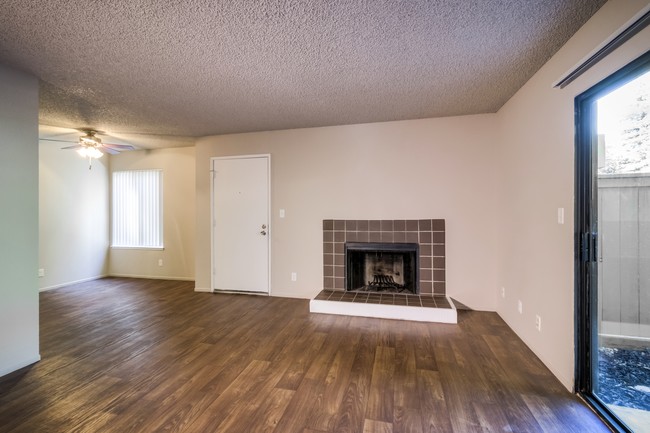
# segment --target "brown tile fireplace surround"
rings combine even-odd
[[[346,291],[345,272],[345,243],[405,243],[418,244],[419,254],[418,272],[419,278],[419,295],[446,295],[445,278],[445,219],[400,220],[323,220],[323,262],[324,290]]]

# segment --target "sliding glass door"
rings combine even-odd
[[[577,143],[576,152],[576,243],[577,371],[577,390],[621,431],[650,432],[650,52],[576,98]]]

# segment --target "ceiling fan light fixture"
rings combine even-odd
[[[91,146],[95,147],[101,144],[101,139],[93,135],[86,135],[88,136],[84,136],[80,137],[79,141],[81,145],[87,146]]]
[[[83,135],[79,137],[76,145],[63,147],[62,149],[75,149],[81,157],[88,159],[90,170],[92,167],[92,160],[101,158],[106,153],[114,155],[118,154],[122,151],[136,150],[134,146],[129,144],[125,144],[103,143],[101,139],[96,136],[97,131],[93,130],[82,129]],[[41,140],[62,142],[69,142],[66,140],[61,140],[44,138],[40,138]]]
[[[78,154],[85,158],[93,158],[98,159],[103,156],[103,154],[100,150],[95,147],[90,146],[86,146],[79,149],[77,151]]]

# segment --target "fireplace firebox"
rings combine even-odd
[[[419,245],[415,243],[386,243],[346,242],[344,247],[345,261],[345,278],[346,290],[351,291],[399,292],[419,294]]]

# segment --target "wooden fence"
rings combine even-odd
[[[650,174],[606,175],[598,177],[599,262],[598,267],[601,334],[635,337],[650,338]]]

